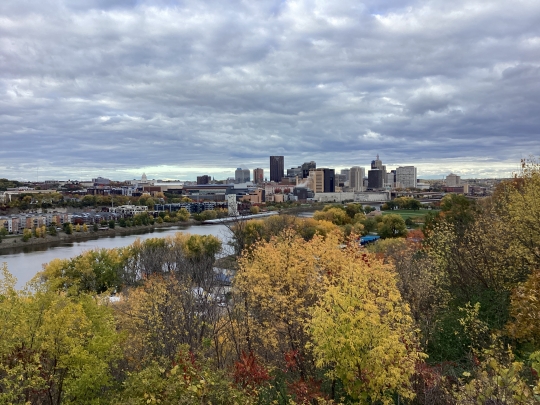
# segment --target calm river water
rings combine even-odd
[[[56,245],[46,246],[29,246],[9,252],[0,253],[0,264],[6,262],[9,270],[18,280],[17,287],[21,288],[39,272],[45,264],[56,258],[64,259],[74,257],[87,250],[105,248],[116,248],[131,245],[137,238],[144,239],[169,236],[179,232],[202,235],[213,235],[221,239],[225,250],[230,237],[227,227],[221,223],[213,225],[183,225],[166,228],[159,228],[148,231],[142,231],[128,235],[121,235],[82,241],[61,243]],[[300,212],[295,216],[304,217],[312,217],[314,212]]]
[[[38,272],[42,270],[42,266],[47,263],[56,258],[64,259],[76,256],[87,250],[94,249],[123,247],[132,244],[137,238],[144,239],[159,237],[165,237],[180,232],[202,235],[213,235],[221,239],[225,247],[226,243],[229,239],[229,234],[225,225],[221,224],[217,225],[207,225],[177,226],[169,228],[159,228],[152,231],[142,232],[129,235],[125,235],[82,241],[65,243],[54,246],[31,246],[25,247],[23,251],[18,251],[11,253],[0,254],[0,263],[6,262],[9,270],[18,280],[17,287],[21,288]]]

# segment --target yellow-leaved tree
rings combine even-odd
[[[272,364],[283,366],[283,353],[290,351],[298,351],[300,358],[305,360],[299,365],[302,373],[306,372],[311,356],[306,349],[309,337],[304,327],[305,323],[310,317],[310,309],[315,303],[323,291],[323,279],[328,272],[334,271],[346,263],[340,249],[339,232],[329,234],[325,237],[316,235],[308,242],[293,230],[289,229],[267,241],[261,241],[239,259],[239,270],[234,280],[234,292],[237,310],[241,312],[237,317],[244,320],[242,327],[242,349],[254,352]]]
[[[527,280],[519,285],[512,293],[510,311],[512,320],[507,327],[507,329],[511,336],[521,341],[530,343],[536,350],[540,350],[540,270],[534,270]]]
[[[513,236],[518,240],[527,254],[529,262],[535,265],[540,264],[540,162],[532,158],[528,160],[522,160],[522,170],[519,176],[515,178],[513,183],[509,184],[504,190],[503,195],[506,199],[507,204],[503,205],[503,215]]]
[[[328,285],[320,300],[312,310],[312,317],[307,326],[312,338],[312,346],[318,368],[329,368],[328,375],[333,378],[339,378],[350,395],[365,401],[393,403],[392,398],[396,393],[404,398],[412,398],[414,394],[410,384],[410,379],[414,373],[415,365],[425,357],[418,348],[408,307],[402,300],[396,285],[396,277],[390,266],[370,255],[364,255],[359,259],[342,262],[340,268],[328,278]],[[358,255],[355,248],[350,247],[341,253],[351,259]]]
[[[120,342],[110,308],[100,304],[95,298],[84,294],[69,297],[64,293],[42,289],[32,292],[15,290],[15,280],[3,265],[0,269],[0,404],[81,404],[97,404],[105,391],[113,386],[112,370],[116,362],[120,357]]]

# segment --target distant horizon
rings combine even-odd
[[[42,183],[46,181],[71,181],[88,182],[99,177],[102,177],[115,182],[121,182],[137,180],[141,180],[142,174],[146,174],[149,181],[159,181],[168,182],[172,181],[185,182],[195,182],[197,177],[186,179],[175,177],[152,177],[145,172],[141,172],[140,176],[129,178],[116,178],[110,177],[102,173],[97,175],[86,178],[52,178],[34,179],[13,178],[5,177],[0,174],[0,178],[7,178],[8,180],[15,181],[33,183]],[[465,177],[455,172],[449,172],[443,175],[421,176],[417,176],[417,180],[444,180],[446,176],[452,173],[458,175],[462,180],[501,179],[510,179],[514,176],[500,177],[491,176],[483,177]],[[198,176],[208,175],[216,181],[224,181],[228,178],[234,178],[234,172],[231,173],[233,174],[226,177],[217,177],[207,173],[202,173]],[[345,168],[335,169],[338,175],[342,169],[350,169],[343,167]],[[370,168],[365,167],[367,177],[367,172]],[[269,170],[262,168],[265,170],[265,174]],[[270,176],[265,175],[265,179]],[[251,175],[253,169],[250,169]]]

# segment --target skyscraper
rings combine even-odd
[[[281,180],[284,176],[284,156],[270,156],[270,179],[271,181],[280,182]]]
[[[461,181],[460,176],[459,176],[452,173],[447,176],[446,175],[446,180],[445,182],[447,187],[454,187],[459,186]]]
[[[335,170],[327,168],[319,168],[317,169],[312,169],[310,172],[310,176],[312,180],[313,191],[316,193],[322,193],[335,192]]]
[[[264,179],[264,170],[261,168],[257,168],[253,170],[253,182],[257,184],[259,184],[263,183]]]
[[[355,166],[350,169],[350,176],[349,185],[350,189],[354,192],[357,192],[364,191],[363,180],[364,182],[365,173],[365,169],[362,167]]]
[[[371,162],[371,170],[368,171],[368,188],[373,189],[380,189],[384,187],[384,183],[387,181],[386,170],[386,166],[381,163],[383,162],[379,159],[379,155],[377,155],[376,159]]]
[[[399,186],[399,187],[407,189],[408,188],[417,188],[417,171],[416,167],[412,166],[405,166],[403,167],[398,167],[396,170],[396,182]]]
[[[238,168],[235,172],[235,183],[245,183],[250,181],[250,170],[248,169]]]
[[[382,170],[383,168],[382,162],[379,158],[379,156],[377,153],[376,160],[371,161],[371,169],[377,169]]]
[[[373,169],[368,171],[368,188],[374,190],[383,188],[384,184],[385,176],[385,171],[378,169]]]
[[[335,192],[335,183],[336,185],[335,178],[335,170],[333,169],[323,168],[325,169],[321,169],[324,171],[324,192],[326,193],[331,192]]]

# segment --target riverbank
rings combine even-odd
[[[113,229],[95,231],[91,230],[87,232],[79,232],[73,231],[71,235],[66,234],[62,231],[58,231],[57,236],[47,235],[43,238],[37,238],[33,237],[25,242],[22,239],[22,235],[10,236],[4,238],[0,244],[0,255],[4,252],[31,246],[48,246],[87,240],[133,234],[152,231],[154,229],[167,228],[179,226],[200,225],[200,222],[191,219],[186,222],[173,222],[175,223],[164,222],[160,224],[135,226],[129,227],[116,227]]]
[[[22,239],[22,235],[8,236],[3,239],[0,244],[0,255],[17,251],[21,251],[25,248],[30,247],[41,247],[58,246],[67,243],[90,240],[125,235],[150,232],[154,229],[167,228],[181,226],[203,225],[204,224],[191,218],[185,222],[173,222],[175,223],[165,222],[158,224],[157,222],[152,225],[146,225],[127,227],[119,227],[118,225],[113,229],[94,231],[90,228],[88,232],[74,232],[69,235],[59,230],[57,236],[47,235],[43,238],[37,238],[33,237],[25,242]],[[303,212],[311,212],[322,208],[325,204],[315,204],[310,206],[293,207],[279,210],[279,215],[297,215]]]

